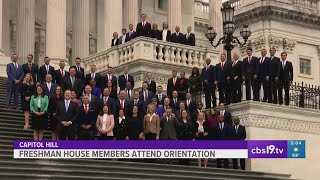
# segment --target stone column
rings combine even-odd
[[[46,33],[46,54],[51,60],[51,65],[57,68],[60,60],[65,60],[66,63],[68,63],[66,59],[66,0],[47,0],[47,12]]]
[[[4,56],[4,52],[2,46],[2,28],[3,24],[2,21],[3,7],[3,0],[0,0],[0,56]]]
[[[84,58],[89,56],[89,1],[87,0],[73,0],[73,12],[72,19],[73,17],[72,26],[72,60],[73,60],[77,57]]]
[[[124,9],[127,10],[123,13],[125,13],[124,18],[124,28],[127,28],[128,31],[129,24],[134,24],[134,30],[138,21],[139,15],[138,13],[139,9],[139,0],[128,0],[123,2],[126,4],[124,4],[126,8]]]
[[[190,26],[191,26],[193,34],[195,32],[194,25],[195,7],[194,8],[195,3],[194,0],[183,0],[184,3],[182,5],[182,12],[183,16],[182,17],[182,21],[183,23],[181,28],[181,32],[185,33],[187,31],[187,27]],[[198,37],[197,37],[195,38],[200,38]],[[174,30],[173,28],[172,30]],[[197,43],[197,40],[196,41]]]
[[[122,18],[122,1],[120,0],[108,0],[104,2],[104,8],[105,6],[104,13],[104,17],[105,19],[104,24],[104,28],[105,44],[105,49],[107,49],[111,47],[111,41],[113,38],[113,36],[112,36],[114,32],[117,32],[119,35],[118,37],[120,37],[120,34],[122,28],[123,23]]]
[[[26,58],[27,54],[34,54],[35,38],[35,0],[19,0],[18,2],[17,15],[17,53],[19,56],[19,62],[22,63],[26,61]]]
[[[181,0],[168,0],[168,21],[169,29],[173,32],[175,32],[175,28],[176,26],[180,26],[180,30],[182,27],[182,7]]]
[[[222,0],[209,0],[209,26],[213,27],[214,30],[217,34],[217,36],[214,42],[215,43],[222,37],[223,33],[223,23],[221,11],[222,4]],[[223,45],[221,45],[216,48],[220,51],[223,51]]]
[[[105,2],[104,0],[98,0],[97,3],[97,53],[102,52],[104,50],[106,50],[105,33],[104,27],[105,29],[105,24],[100,22],[105,22],[104,12],[105,4],[104,6]]]

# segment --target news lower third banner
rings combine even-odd
[[[105,158],[109,159],[114,158],[118,159],[145,158],[305,158],[305,140],[263,140],[241,141],[208,141],[204,140],[198,141],[176,141],[172,140],[168,141],[164,140],[156,141],[90,141],[83,140],[75,141],[43,141],[15,140],[13,145],[14,147],[14,158],[49,159],[78,158]]]

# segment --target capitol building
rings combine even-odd
[[[189,76],[193,67],[203,68],[206,58],[212,58],[212,64],[217,64],[221,53],[224,52],[223,45],[213,48],[205,36],[209,27],[213,27],[219,39],[223,34],[221,9],[223,1],[219,0],[0,0],[0,76],[6,77],[5,69],[12,53],[16,52],[19,56],[18,63],[26,63],[27,54],[33,54],[35,63],[42,65],[45,57],[50,57],[52,65],[57,68],[60,61],[64,60],[69,66],[74,65],[74,59],[79,56],[82,60],[81,65],[89,73],[90,65],[95,64],[98,72],[105,74],[108,66],[113,66],[114,74],[121,75],[124,66],[129,66],[129,73],[133,75],[137,89],[146,78],[146,73],[151,71],[156,82],[165,87],[172,70],[183,71]],[[253,55],[259,57],[262,49],[269,50],[272,46],[277,49],[276,56],[280,57],[280,53],[284,51],[288,53],[288,61],[292,62],[294,71],[294,82],[320,86],[320,0],[228,0],[235,9],[234,22],[236,29],[234,34],[243,43],[240,31],[244,25],[248,25],[252,33],[244,47],[235,44],[233,51],[239,53],[240,57],[244,58],[248,47],[253,48]],[[244,102],[230,107],[231,111],[238,115],[244,124],[248,126],[248,140],[257,139],[306,139],[307,147],[306,158],[297,160],[285,159],[251,159],[247,166],[249,170],[289,174],[298,179],[314,179],[320,175],[319,167],[320,131],[319,110],[302,109],[249,102]],[[141,14],[146,14],[148,23],[157,23],[161,31],[163,22],[167,22],[172,33],[176,26],[180,26],[182,34],[187,32],[187,27],[191,26],[196,38],[196,46],[189,46],[143,37],[139,37],[118,46],[111,47],[112,33],[117,31],[120,37],[122,28],[128,29],[129,24],[133,24],[135,29]]]

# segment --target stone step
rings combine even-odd
[[[29,137],[30,136],[34,137],[33,136],[33,130],[23,130],[8,128],[4,128],[0,129],[0,136],[3,135],[8,135],[20,137],[27,136]],[[52,137],[48,134],[50,133],[45,132],[44,135],[44,137],[48,138],[49,136]],[[2,131],[4,130],[9,130],[7,131]]]
[[[6,108],[2,108],[2,110],[0,107],[1,115],[10,115],[22,117],[24,118],[24,116],[23,112],[19,110],[19,111],[11,109],[12,110],[7,110]]]
[[[24,117],[22,116],[6,115],[0,115],[0,119],[4,119],[15,121],[13,120],[19,121],[23,123],[24,123]]]

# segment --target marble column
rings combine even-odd
[[[138,15],[139,7],[139,0],[128,0],[123,2],[126,4],[124,4],[125,8],[124,15],[124,21],[123,25],[128,31],[129,24],[133,24],[135,29],[135,27],[138,22],[139,14]]]
[[[107,49],[111,47],[111,41],[113,38],[113,33],[116,32],[117,32],[119,36],[117,37],[120,37],[120,35],[123,23],[122,15],[122,1],[120,0],[108,0],[104,2],[104,7],[105,7],[104,11],[104,15],[105,21],[104,26],[105,34],[104,32],[105,40],[105,49]]]
[[[77,57],[84,58],[89,56],[89,1],[87,0],[73,0],[73,12],[72,19],[73,17],[72,26],[72,60],[73,60]]]
[[[179,25],[182,32],[182,5],[181,0],[168,0],[168,21],[169,29],[173,32],[175,32],[175,27]]]
[[[106,50],[105,33],[105,29],[104,31],[105,25],[104,23],[98,23],[101,22],[105,22],[104,12],[105,4],[104,6],[105,2],[104,0],[98,0],[97,3],[97,53],[101,52],[105,50]]]
[[[18,1],[17,16],[17,53],[19,56],[19,62],[21,63],[26,62],[26,58],[27,54],[34,54],[35,38],[35,0],[20,0]]]
[[[214,42],[215,43],[222,37],[223,33],[223,23],[221,10],[222,4],[222,0],[209,0],[209,26],[213,27],[214,30],[217,34],[217,36]],[[218,50],[223,51],[223,45],[221,45],[217,47]]]
[[[0,56],[4,56],[4,52],[2,46],[2,30],[3,22],[2,24],[3,10],[3,0],[0,0]]]
[[[46,56],[50,57],[51,61],[51,65],[52,65],[56,68],[57,68],[60,60],[65,60],[67,64],[66,57],[66,0],[47,0],[47,12],[46,33]]]

